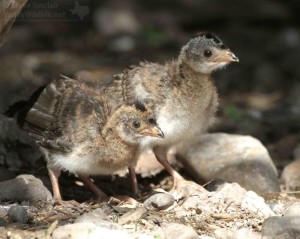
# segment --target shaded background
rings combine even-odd
[[[248,134],[258,138],[267,146],[279,170],[294,158],[293,152],[300,141],[300,64],[300,2],[295,0],[288,1],[218,0],[168,0],[76,1],[49,1],[29,0],[10,31],[7,41],[0,49],[0,111],[4,112],[8,106],[19,100],[27,98],[37,87],[62,74],[72,76],[79,71],[87,70],[92,72],[80,72],[97,78],[106,77],[142,60],[153,61],[161,63],[177,57],[181,47],[188,41],[189,37],[200,31],[212,31],[222,39],[240,59],[240,63],[231,65],[226,69],[215,74],[221,100],[221,104],[216,125],[211,131]],[[14,140],[0,146],[0,165],[15,170],[31,171],[34,161],[27,155],[33,155],[34,150],[28,148],[23,141],[16,144]],[[18,148],[19,154],[13,156],[16,164],[7,161]],[[35,159],[41,155],[34,154]],[[18,138],[19,131],[14,138]]]

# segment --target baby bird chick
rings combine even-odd
[[[40,90],[40,94],[35,102],[27,110],[18,114],[18,121],[21,126],[35,141],[45,155],[47,162],[47,166],[53,189],[53,194],[58,201],[62,200],[58,183],[58,179],[62,169],[78,175],[81,180],[100,198],[104,197],[107,195],[93,183],[88,176],[93,175],[109,175],[116,171],[130,166],[136,158],[140,141],[148,136],[162,138],[163,134],[157,125],[151,110],[147,110],[143,105],[137,104],[132,106],[126,105],[121,105],[109,118],[102,101],[95,97],[95,91],[76,80],[65,78],[64,79],[54,80],[43,89]]]
[[[178,59],[167,63],[163,65],[147,62],[131,68],[116,76],[114,80],[110,82],[103,83],[102,87],[107,105],[113,110],[121,105],[122,101],[131,102],[137,101],[141,102],[154,111],[157,122],[164,133],[164,139],[146,138],[142,140],[142,144],[146,147],[150,146],[153,150],[158,160],[174,178],[174,188],[184,179],[168,164],[167,157],[168,148],[173,145],[183,140],[187,140],[205,131],[213,123],[218,104],[218,97],[216,88],[212,77],[212,73],[217,70],[221,69],[231,62],[238,62],[239,60],[223,43],[218,37],[211,33],[201,33],[188,41],[186,45],[182,47]]]

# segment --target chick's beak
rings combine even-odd
[[[214,62],[239,62],[239,58],[235,56],[235,54],[231,51],[228,49],[224,49],[226,50],[218,50],[216,53],[216,57],[213,57],[215,58],[211,60]]]
[[[141,130],[140,133],[141,135],[155,137],[160,138],[164,138],[164,135],[160,128],[157,126],[150,126],[148,127],[147,127]]]

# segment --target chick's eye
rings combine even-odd
[[[205,58],[206,57],[210,57],[212,54],[213,53],[209,50],[205,50],[204,53]]]
[[[155,124],[156,123],[154,119],[152,118],[151,118],[148,120],[150,124]]]
[[[140,122],[136,121],[135,120],[132,124],[134,128],[139,128],[140,126]]]

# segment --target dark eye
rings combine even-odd
[[[213,53],[209,50],[205,50],[204,53],[205,58],[206,57],[210,57],[212,54]]]
[[[148,120],[150,124],[156,124],[156,121],[152,118],[151,118]]]
[[[133,127],[135,128],[139,128],[140,126],[140,122],[136,121],[135,120],[132,124]]]

